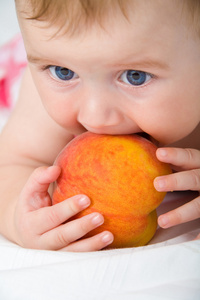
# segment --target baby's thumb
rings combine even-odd
[[[58,166],[54,166],[46,167],[44,165],[44,167],[40,167],[34,170],[27,181],[21,193],[20,198],[20,206],[22,205],[25,210],[28,211],[35,210],[45,206],[50,205],[51,200],[49,196],[48,191],[49,185],[55,181],[58,177],[59,176],[61,171],[59,167]]]

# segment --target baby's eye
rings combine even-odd
[[[120,75],[120,80],[126,83],[130,84],[134,86],[139,86],[144,84],[149,81],[152,77],[152,75],[148,73],[140,71],[134,70],[128,70],[124,72],[123,72],[121,76]]]
[[[63,80],[64,81],[68,81],[78,77],[78,75],[71,70],[67,68],[58,66],[50,66],[49,69],[52,75],[55,79]]]

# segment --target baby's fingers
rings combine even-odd
[[[26,212],[33,211],[45,206],[51,205],[51,200],[48,193],[48,190],[50,183],[54,182],[58,177],[60,173],[60,168],[56,166],[52,166],[50,167],[40,167],[34,170],[34,171],[29,178],[22,191],[20,195],[19,202],[19,206],[22,211]]]
[[[200,151],[195,149],[191,149],[171,148],[158,148],[156,152],[157,157],[160,161],[171,164],[172,165],[178,167],[177,171],[178,170],[187,170],[196,169],[200,168]]]
[[[35,217],[34,222],[35,220],[35,230],[38,234],[42,234],[50,230],[55,228],[65,222],[69,219],[77,214],[84,209],[90,205],[90,200],[87,196],[83,195],[77,195],[73,197],[72,197],[52,206],[45,207],[41,209],[34,212]]]
[[[109,245],[113,242],[114,238],[112,233],[108,231],[105,231],[89,238],[83,239],[76,242],[72,243],[66,247],[60,250],[63,251],[82,252],[84,252],[97,251],[102,249]]]
[[[165,176],[157,177],[154,181],[154,185],[157,191],[175,191],[188,190],[199,191],[200,189],[200,169],[194,169],[196,170],[186,171],[180,172]]]
[[[159,215],[158,222],[159,226],[163,228],[167,228],[172,226],[184,223],[200,218],[200,196],[196,198],[188,203],[184,204],[184,205],[173,210],[167,213],[160,216]]]
[[[40,238],[41,242],[41,247],[46,249],[57,250],[58,250],[67,246],[72,243],[81,238],[89,232],[99,226],[103,224],[104,220],[103,216],[101,214],[97,213],[92,213],[81,218],[71,221],[43,234]]]

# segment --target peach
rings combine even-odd
[[[155,177],[172,173],[169,166],[157,160],[155,153],[157,149],[155,145],[148,140],[138,135],[99,135],[88,132],[86,132],[73,139],[61,152],[56,159],[55,164],[61,167],[61,174],[58,179],[53,194],[53,204],[60,202],[72,196],[79,194],[86,194],[91,200],[91,206],[74,217],[77,218],[90,213],[98,211],[103,215],[105,220],[104,224],[87,234],[85,238],[109,229],[114,235],[114,242],[108,247],[115,248],[142,246],[149,242],[155,233],[157,226],[157,220],[156,207],[164,200],[165,193],[156,191],[153,185],[153,181]]]

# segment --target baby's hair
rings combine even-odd
[[[19,9],[22,14],[25,13],[27,19],[34,20],[43,21],[47,21],[47,26],[53,24],[58,27],[58,31],[62,29],[62,32],[66,33],[73,35],[79,32],[88,28],[93,24],[96,23],[103,27],[105,20],[109,18],[110,15],[115,14],[116,10],[121,11],[125,18],[126,16],[126,7],[131,0],[30,0],[24,1],[23,6],[21,6],[21,0],[15,0],[17,6],[20,5]]]
[[[49,25],[53,24],[57,26],[58,30],[62,29],[69,34],[75,34],[86,28],[88,28],[94,23],[99,23],[103,27],[104,22],[108,19],[110,15],[115,15],[116,10],[121,11],[125,18],[128,19],[128,12],[130,8],[130,4],[133,5],[133,4],[137,5],[137,1],[131,0],[25,0],[23,4],[23,9],[20,8],[20,11],[25,13],[27,18],[31,20],[46,21]],[[188,23],[200,38],[200,0],[178,0],[176,1],[182,5],[183,16],[190,22]],[[15,0],[16,4],[20,3],[21,0]]]

